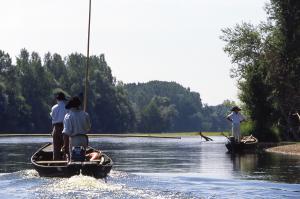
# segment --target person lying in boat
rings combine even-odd
[[[100,160],[101,156],[102,155],[100,151],[98,152],[93,152],[86,154],[86,158],[90,161]]]
[[[238,111],[242,111],[241,110],[238,106],[234,106],[231,110],[232,112],[226,117],[232,124],[232,135],[234,138],[235,142],[239,142],[238,143],[241,141],[240,124],[241,123],[245,121],[245,117]]]
[[[257,140],[252,134],[248,136],[244,136],[241,140],[242,143],[252,143],[257,142]]]
[[[80,99],[76,96],[75,96],[67,103],[66,107],[69,111],[65,116],[63,121],[64,127],[63,131],[64,147],[65,153],[71,155],[72,148],[75,147],[80,146],[86,148],[88,145],[88,138],[86,134],[90,131],[91,127],[91,124],[89,114],[85,112],[81,109],[81,103]],[[69,156],[71,160],[72,157]]]
[[[66,108],[65,110],[65,106],[66,100],[65,95],[63,92],[59,92],[55,94],[55,97],[57,104],[52,107],[51,110],[50,114],[52,121],[53,131],[52,129],[53,145],[53,160],[59,160],[62,158],[61,155],[60,151],[63,145],[63,137],[62,133],[63,129],[63,121],[65,116],[67,112]]]

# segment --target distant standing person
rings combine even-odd
[[[67,111],[65,107],[65,100],[66,102],[65,94],[62,92],[58,92],[55,96],[57,103],[57,104],[53,106],[51,110],[50,115],[52,119],[52,123],[53,129],[52,133],[53,141],[53,160],[59,160],[62,158],[60,152],[63,145],[63,137],[62,133],[63,127],[63,121]]]
[[[88,145],[88,138],[86,134],[90,131],[91,127],[91,124],[89,114],[85,112],[81,109],[81,103],[80,98],[76,96],[71,99],[66,106],[66,108],[70,111],[65,115],[64,122],[63,136],[64,142],[64,148],[66,152],[67,153],[71,153],[72,147],[75,146],[83,146],[85,149]]]
[[[240,125],[241,122],[245,121],[245,117],[238,111],[242,111],[241,110],[238,106],[234,106],[231,110],[232,112],[227,116],[227,120],[229,120],[232,124],[232,137],[233,135],[236,142],[240,142],[241,138]]]

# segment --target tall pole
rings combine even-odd
[[[87,50],[87,55],[86,66],[85,79],[85,83],[84,100],[84,111],[88,110],[87,109],[87,97],[89,82],[89,54],[90,38],[90,29],[91,13],[91,0],[89,0],[89,12],[88,29],[88,33]]]

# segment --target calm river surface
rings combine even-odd
[[[68,179],[58,178],[41,178],[31,166],[30,157],[44,143],[51,141],[50,138],[23,137],[14,137],[12,138],[0,138],[0,198],[111,198],[130,198],[161,199],[166,198],[171,199],[176,198],[263,198],[300,198],[300,157],[286,156],[266,153],[237,155],[233,156],[227,153],[224,144],[226,140],[222,137],[213,137],[214,142],[205,142],[199,138],[166,139],[144,138],[90,138],[91,145],[104,151],[114,160],[114,166],[106,182],[85,176],[74,176]]]

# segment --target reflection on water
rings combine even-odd
[[[115,164],[108,178],[108,183],[85,176],[74,176],[68,179],[58,178],[40,178],[30,165],[30,156],[50,138],[0,138],[0,195],[7,198],[137,198],[230,198],[234,193],[237,198],[300,198],[300,157],[265,153],[253,154],[240,154],[232,155],[227,153],[224,144],[225,140],[221,137],[216,137],[214,142],[204,142],[199,138],[186,138],[179,140],[164,139],[126,138],[91,138],[91,145],[104,151],[113,159]]]
[[[229,154],[232,161],[233,167],[233,171],[235,174],[239,174],[244,178],[250,179],[267,180],[278,182],[295,183],[300,183],[300,157],[296,156],[289,156],[280,154],[262,153],[257,154],[239,154],[233,155]]]
[[[32,168],[31,165],[30,160],[31,156],[37,149],[38,145],[18,144],[0,144],[0,171],[1,173],[5,173],[17,171],[19,170]]]

